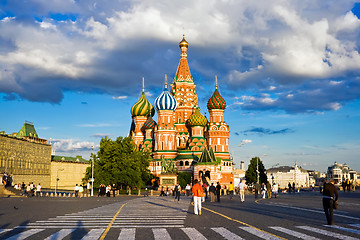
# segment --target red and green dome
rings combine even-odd
[[[154,108],[153,107],[150,102],[146,99],[144,91],[143,91],[141,96],[139,100],[133,105],[131,109],[131,113],[133,117],[140,116],[154,116],[155,112]]]
[[[194,113],[190,116],[188,120],[188,125],[189,123],[190,127],[199,126],[205,127],[207,123],[207,119],[200,113],[200,108],[197,108]]]
[[[154,129],[156,125],[156,122],[151,118],[153,117],[149,117],[145,122],[143,126],[144,129]]]
[[[221,96],[219,92],[216,87],[215,91],[210,99],[208,100],[207,107],[209,110],[216,109],[220,109],[225,110],[226,106],[226,103],[222,96]]]

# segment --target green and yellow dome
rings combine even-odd
[[[200,113],[200,108],[197,108],[194,113],[190,116],[188,120],[188,125],[189,123],[190,127],[199,126],[205,127],[207,123],[207,119]]]
[[[131,113],[133,117],[140,116],[154,116],[155,112],[155,111],[151,103],[146,99],[144,91],[143,91],[141,96],[139,100],[133,105],[131,109]]]

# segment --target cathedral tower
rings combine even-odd
[[[176,150],[177,150],[175,135],[176,137],[175,120],[175,111],[177,107],[177,102],[168,90],[167,81],[167,77],[165,74],[165,86],[163,92],[155,100],[155,107],[157,111],[158,117],[158,124],[155,128],[154,134],[155,140],[155,147],[154,151],[153,158],[159,159],[163,154],[165,158],[175,159],[177,154]]]
[[[226,107],[226,103],[220,94],[218,90],[217,77],[216,78],[215,90],[212,96],[208,101],[207,106],[210,115],[210,119],[208,125],[208,131],[206,137],[208,141],[208,145],[214,149],[216,157],[220,157],[224,159],[229,159],[230,155],[229,152],[229,127],[224,120],[224,111]]]
[[[172,93],[178,104],[177,109],[175,113],[175,124],[177,133],[176,137],[177,143],[177,147],[180,149],[185,149],[188,140],[190,135],[189,131],[190,131],[189,127],[187,123],[188,118],[193,114],[198,106],[198,101],[197,94],[195,88],[196,86],[193,81],[188,64],[187,59],[187,50],[189,45],[184,36],[182,40],[179,44],[181,51],[181,56],[174,80],[171,86],[172,88]]]
[[[146,98],[144,90],[144,79],[143,77],[143,82],[142,93],[138,101],[132,106],[131,111],[132,116],[133,120],[132,128],[130,133],[134,141],[135,145],[139,148],[142,143],[143,143],[144,139],[144,135],[143,126],[149,116],[151,117],[154,116],[155,112],[154,108],[151,104]]]

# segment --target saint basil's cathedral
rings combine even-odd
[[[148,101],[145,95],[143,86],[141,97],[131,108],[132,120],[132,124],[130,134],[136,146],[142,151],[146,151],[150,152],[152,157],[149,168],[151,172],[154,176],[159,176],[162,172],[162,162],[173,162],[179,172],[185,171],[192,174],[193,180],[197,179],[208,184],[219,182],[222,185],[228,185],[233,179],[233,162],[230,158],[229,147],[229,127],[223,118],[226,105],[225,101],[218,91],[217,80],[216,81],[214,93],[208,101],[207,106],[210,116],[209,120],[203,115],[200,112],[196,90],[196,86],[191,75],[187,60],[187,52],[189,44],[184,37],[179,45],[181,51],[179,64],[172,84],[168,87],[166,75],[165,78],[165,84],[163,92],[155,99],[154,106]],[[157,124],[152,117],[155,113],[155,108],[158,116]]]

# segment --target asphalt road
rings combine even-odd
[[[220,203],[203,202],[202,216],[194,215],[191,203],[191,198],[183,197],[180,202],[174,202],[172,197],[147,197],[125,196],[113,198],[83,198],[79,199],[71,198],[0,198],[0,239],[124,239],[277,239],[360,239],[360,191],[347,193],[340,192],[339,209],[335,211],[335,227],[325,226],[326,220],[322,208],[322,197],[319,192],[310,192],[291,194],[283,194],[276,198],[255,200],[253,196],[247,195],[244,203],[241,203],[237,195],[231,201],[227,195],[222,197]]]

